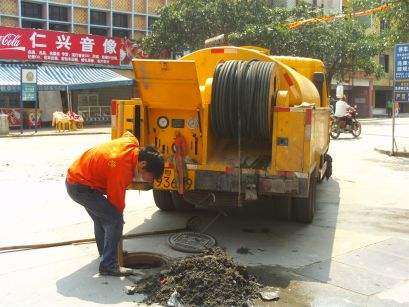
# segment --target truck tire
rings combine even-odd
[[[157,190],[153,189],[153,195],[156,206],[161,210],[166,211],[170,211],[175,210],[175,206],[172,200],[172,196],[170,192],[169,191],[161,190]]]
[[[292,202],[291,197],[286,195],[282,195],[284,196],[274,196],[272,200],[273,202],[273,213],[275,218],[279,220],[286,221],[287,221],[291,220]]]
[[[176,210],[189,210],[194,209],[195,206],[184,199],[182,195],[181,195],[176,191],[171,191],[171,198],[173,203]]]
[[[306,198],[294,198],[293,200],[295,219],[297,222],[304,223],[311,223],[314,217],[316,205],[316,191],[317,177],[317,173],[315,170],[310,177],[308,197]]]

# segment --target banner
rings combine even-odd
[[[112,38],[95,35],[76,34],[72,33],[23,28],[0,27],[0,60],[16,60],[34,62],[60,62],[76,64],[101,65],[106,65],[119,66],[121,61],[121,48],[123,48],[123,41],[119,38]]]

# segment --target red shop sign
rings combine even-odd
[[[77,64],[100,65],[120,65],[120,50],[123,44],[120,38],[108,38],[103,36],[78,34],[63,32],[49,31],[38,29],[15,28],[7,27],[0,27],[0,59],[28,61],[33,62],[61,62]]]

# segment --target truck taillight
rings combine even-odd
[[[111,115],[115,116],[117,113],[117,102],[116,100],[112,100],[111,103]]]
[[[305,125],[311,125],[312,121],[312,109],[310,108],[308,109],[306,109],[305,116]]]

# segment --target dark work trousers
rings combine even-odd
[[[84,185],[78,184],[71,184],[66,182],[67,191],[70,197],[76,202],[82,205],[88,213],[94,222],[94,227],[95,237],[99,253],[102,258],[100,264],[100,268],[111,270],[117,269],[118,265],[117,252],[118,244],[122,235],[123,227],[123,215],[117,211],[105,196],[99,191]]]

